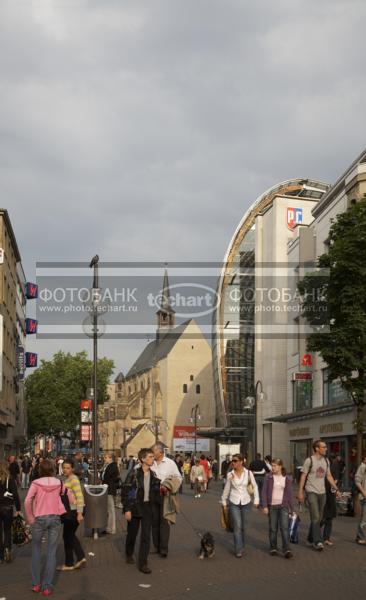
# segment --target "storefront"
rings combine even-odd
[[[357,467],[356,446],[356,438],[354,425],[355,419],[355,408],[353,404],[344,402],[330,406],[322,407],[292,413],[271,419],[287,423],[290,445],[290,462],[293,474],[298,481],[301,467],[306,457],[312,455],[312,444],[314,440],[322,438],[327,444],[329,455],[340,456],[345,465],[343,480],[344,488],[350,488]],[[366,436],[364,442],[364,449],[366,452]]]

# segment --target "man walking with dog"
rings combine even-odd
[[[337,495],[340,495],[337,485],[331,473],[329,461],[326,457],[327,449],[326,443],[319,439],[313,442],[313,455],[305,460],[302,469],[299,486],[298,499],[300,503],[306,502],[309,509],[310,517],[310,526],[308,536],[308,543],[312,545],[317,551],[322,551],[324,547],[322,538],[320,525],[323,515],[326,498],[325,478],[327,479],[332,488]]]
[[[168,550],[170,533],[170,521],[164,515],[164,498],[169,492],[174,494],[174,490],[178,491],[182,481],[182,477],[175,462],[171,459],[165,456],[164,449],[164,445],[160,442],[156,442],[152,448],[155,460],[152,468],[159,480],[161,486],[159,499],[153,503],[153,518],[152,533],[154,548],[153,553],[158,553],[162,558],[166,558],[168,554]],[[170,492],[163,484],[170,480],[174,487]]]

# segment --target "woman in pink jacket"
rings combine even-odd
[[[45,596],[51,595],[53,588],[53,582],[56,566],[56,555],[58,539],[61,527],[61,521],[60,516],[66,512],[60,496],[61,484],[59,480],[54,477],[55,471],[53,461],[46,459],[40,464],[40,477],[32,483],[25,500],[25,509],[28,523],[32,525],[32,591],[41,592]],[[42,538],[48,532],[47,554],[43,582],[41,578],[41,554]]]

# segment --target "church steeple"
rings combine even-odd
[[[157,339],[159,339],[160,333],[164,333],[175,327],[175,312],[171,305],[171,300],[168,275],[167,269],[165,269],[161,297],[160,307],[156,314],[157,314]]]

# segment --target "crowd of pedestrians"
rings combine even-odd
[[[227,455],[220,465],[209,456],[166,456],[163,443],[157,442],[153,447],[141,449],[137,457],[129,456],[120,466],[111,454],[105,454],[98,466],[99,481],[108,485],[108,509],[106,534],[114,535],[116,531],[116,506],[121,506],[127,525],[125,548],[126,564],[135,564],[135,554],[138,569],[145,574],[150,574],[149,554],[158,554],[163,558],[168,558],[171,527],[178,512],[178,496],[182,489],[183,479],[193,491],[193,498],[203,497],[212,479],[223,479],[221,502],[225,522],[232,533],[235,558],[241,558],[245,551],[250,514],[253,508],[261,510],[268,520],[269,553],[273,557],[281,552],[286,559],[293,558],[290,542],[290,522],[295,515],[294,482],[280,458],[262,457],[259,453],[248,466],[244,454]],[[32,553],[31,566],[32,590],[49,597],[53,591],[55,571],[66,572],[86,567],[87,559],[77,531],[84,518],[85,508],[83,485],[89,479],[90,463],[80,452],[72,458],[61,456],[55,460],[40,456],[9,456],[7,462],[0,463],[0,562],[11,562],[11,530],[13,517],[22,514],[18,488],[27,490],[24,506],[27,521],[32,530]],[[313,445],[313,454],[303,462],[296,499],[308,508],[310,519],[307,543],[319,552],[325,545],[332,546],[332,524],[337,512],[336,498],[341,494],[341,469],[337,458],[328,459],[326,443],[317,439]],[[360,499],[361,513],[356,535],[357,544],[366,546],[366,455],[356,472],[354,484]],[[56,566],[56,553],[61,530],[64,544],[64,559],[62,565]],[[41,547],[46,547],[46,567],[41,571]],[[121,481],[121,466],[128,471]],[[135,553],[137,537],[140,531],[139,547]],[[120,489],[121,504],[115,500]],[[280,532],[281,550],[277,541]]]

